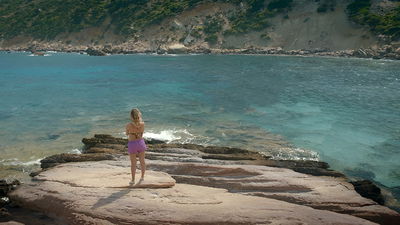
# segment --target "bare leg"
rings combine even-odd
[[[131,163],[131,171],[132,179],[133,183],[135,179],[136,167],[137,160],[136,158],[136,154],[129,154]]]
[[[146,171],[145,156],[145,152],[141,152],[138,154],[141,168],[141,179],[144,179],[145,171]]]

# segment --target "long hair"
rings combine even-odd
[[[132,109],[130,114],[131,116],[131,118],[135,124],[140,124],[138,123],[142,122],[142,116],[140,111],[138,110],[140,109],[135,108],[133,109]]]

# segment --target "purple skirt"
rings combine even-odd
[[[130,141],[128,143],[128,153],[131,154],[136,154],[142,152],[144,152],[147,148],[146,143],[145,145],[144,139],[140,139],[136,140]]]

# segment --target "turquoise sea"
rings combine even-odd
[[[0,168],[2,177],[19,177],[36,168],[40,159],[51,154],[66,152],[78,152],[82,145],[79,141],[84,137],[89,137],[95,133],[108,133],[122,137],[124,124],[128,122],[130,108],[135,107],[141,108],[146,124],[146,136],[159,138],[172,142],[183,142],[240,147],[265,152],[275,158],[320,160],[328,162],[332,167],[349,175],[372,179],[394,189],[400,185],[400,61],[371,60],[363,59],[244,55],[117,55],[102,57],[62,53],[49,53],[44,56],[32,56],[28,53],[10,53],[0,52]]]

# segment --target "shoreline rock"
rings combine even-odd
[[[42,168],[47,168],[36,173],[31,183],[22,186],[10,194],[10,198],[24,207],[40,211],[48,215],[56,215],[65,219],[70,223],[86,222],[109,223],[134,223],[155,224],[163,222],[173,224],[196,224],[203,223],[220,224],[263,223],[270,222],[319,224],[323,223],[332,224],[372,224],[368,220],[382,224],[396,224],[400,217],[398,213],[371,200],[361,196],[356,192],[358,183],[351,185],[343,174],[330,170],[328,164],[323,162],[273,160],[261,153],[235,148],[189,144],[169,144],[154,140],[146,140],[149,147],[146,154],[149,174],[168,173],[175,180],[174,185],[167,189],[139,188],[134,192],[122,185],[129,180],[129,160],[126,149],[127,140],[106,135],[96,135],[92,138],[85,138],[81,141],[85,144],[83,154],[60,154],[42,159]],[[134,211],[142,208],[137,217],[127,217],[126,212]],[[233,215],[231,210],[220,210],[225,206],[240,209],[238,214]],[[49,208],[42,203],[49,200],[54,201],[54,207]],[[361,181],[361,186],[365,186],[370,189],[371,185]],[[379,196],[373,187],[372,195]],[[305,218],[304,215],[313,215],[313,218]],[[166,221],[163,215],[171,215]],[[165,210],[170,208],[179,209],[173,211]],[[296,218],[296,222],[289,219]]]
[[[17,52],[23,51],[38,52],[54,51],[59,52],[65,52],[69,53],[73,52],[78,53],[85,53],[92,56],[102,56],[114,54],[205,54],[228,55],[273,55],[296,56],[315,56],[319,57],[323,56],[334,57],[359,58],[381,59],[400,60],[400,46],[396,45],[385,45],[378,47],[342,50],[332,51],[328,49],[307,49],[285,50],[280,47],[251,47],[243,49],[228,49],[201,47],[196,46],[192,47],[183,45],[179,43],[166,46],[160,46],[156,48],[136,47],[136,45],[117,45],[79,46],[65,45],[58,43],[55,45],[45,43],[41,44],[35,43],[36,44],[26,47],[21,46],[7,47],[0,47],[0,51],[3,51],[9,53],[14,51]]]
[[[9,211],[6,207],[9,203],[10,205],[10,201],[8,197],[8,193],[16,189],[17,186],[21,184],[18,180],[14,180],[10,182],[9,182],[6,180],[0,180],[0,221],[9,219],[10,217],[11,219],[11,215]]]

